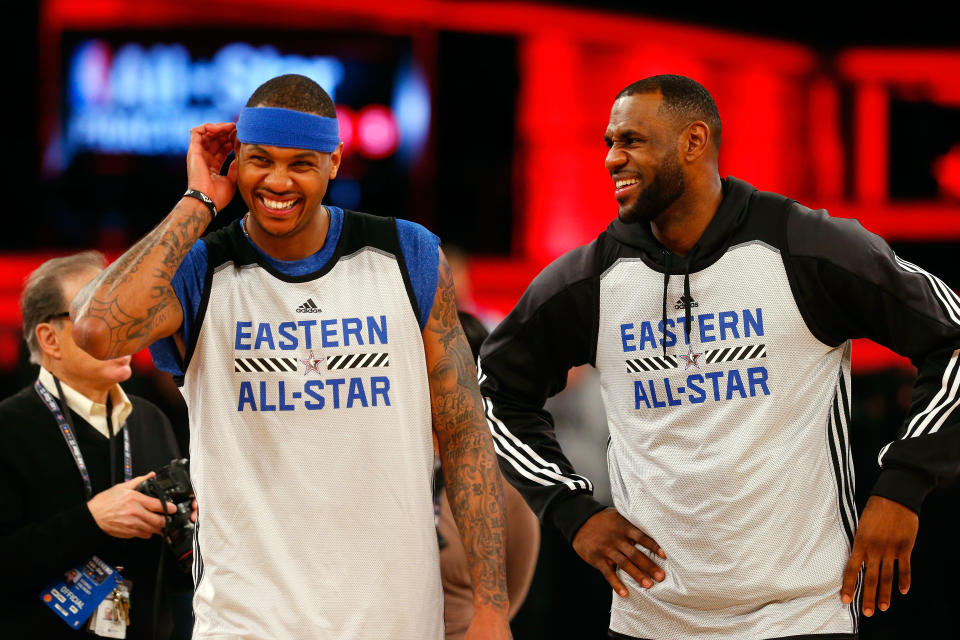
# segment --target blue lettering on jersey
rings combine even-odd
[[[332,389],[333,408],[336,409],[340,408],[340,387],[345,383],[345,379],[341,378],[333,378],[326,381],[328,386]]]
[[[361,333],[362,323],[359,318],[343,318],[343,328],[344,346],[351,346],[351,335],[355,338],[357,345],[363,345],[364,343]]]
[[[304,349],[312,349],[311,328],[317,325],[316,320],[301,320],[296,323],[303,328],[304,338]]]
[[[751,327],[757,336],[764,336],[762,308],[756,308],[756,317],[747,309],[743,310],[743,315],[745,327],[745,337],[751,337]]]
[[[654,348],[658,348],[658,344],[654,336],[651,324],[648,320],[641,324],[640,331],[640,337],[639,350],[644,350],[646,345],[649,343],[650,347]]]
[[[325,319],[320,321],[321,343],[324,348],[330,348],[339,346],[337,339],[336,319]]]
[[[384,376],[371,376],[372,394],[372,406],[378,406],[377,398],[380,397],[384,406],[391,406],[388,393],[390,388],[390,379]]]
[[[338,409],[356,409],[381,406],[391,407],[390,392],[390,379],[386,376],[372,376],[368,379],[363,377],[337,378],[325,380],[309,379],[303,382],[302,389],[291,390],[292,380],[263,381],[258,381],[256,391],[253,382],[246,380],[240,382],[238,394],[238,412],[249,411],[294,411],[301,407],[307,410]]]
[[[257,358],[246,358],[247,364],[238,363],[236,371],[252,375],[260,373],[291,373],[289,367],[297,360],[306,367],[298,381],[290,379],[239,380],[237,411],[257,411],[261,412],[334,409],[360,409],[368,407],[391,406],[389,377],[383,376],[330,378],[323,380],[301,377],[313,373],[319,376],[326,373],[323,362],[334,354],[313,355],[313,348],[332,348],[388,344],[388,327],[386,315],[374,316],[314,319],[281,322],[275,325],[269,322],[236,321],[234,348],[240,351],[261,351]],[[288,353],[278,360],[279,354],[262,353],[277,350],[286,351],[303,350],[311,354],[305,358],[290,358]],[[363,366],[371,365],[369,359]]]
[[[686,403],[699,404],[708,401],[728,401],[737,398],[755,397],[759,395],[769,396],[768,371],[764,366],[748,367],[745,372],[735,368],[729,370],[686,375],[683,386],[677,384],[680,380],[668,378],[633,380],[635,410],[645,409],[659,409],[669,407],[680,406]]]
[[[355,403],[358,402],[364,407],[368,406],[361,379],[357,378],[351,378],[349,386],[349,390],[347,400],[347,408],[352,408]]]
[[[234,349],[239,350],[276,350],[291,351],[301,349],[313,349],[315,342],[324,348],[332,348],[381,344],[388,345],[388,328],[386,315],[375,316],[318,319],[313,319],[282,322],[275,326],[268,322],[258,322],[254,333],[252,321],[236,321]]]
[[[699,374],[692,374],[687,377],[687,387],[691,392],[687,399],[692,403],[695,404],[703,403],[706,399],[706,393],[700,385],[704,380],[703,376]]]
[[[731,400],[735,391],[739,393],[741,398],[745,398],[746,394],[740,374],[737,369],[731,369],[728,373],[727,387],[726,394],[726,399]]]
[[[664,379],[664,384],[666,393],[666,397],[668,406],[677,406],[681,405],[681,400],[678,399],[674,399],[673,395],[671,392],[670,379]]]
[[[713,324],[714,314],[710,313],[706,314],[702,314],[697,317],[700,331],[700,342],[702,343],[715,341],[717,339],[713,334],[714,326]]]
[[[716,401],[720,399],[719,382],[720,378],[723,376],[723,372],[709,372],[705,374],[705,378],[711,380],[713,387],[713,400]]]
[[[631,331],[634,327],[633,323],[623,323],[620,328],[623,351],[628,352],[636,351],[636,345],[633,345],[634,335]]]
[[[651,408],[651,404],[645,393],[643,381],[639,380],[634,380],[635,408],[637,410],[641,409],[640,404],[642,401],[647,408]]]
[[[286,402],[285,381],[281,380],[279,382],[279,389],[278,396],[279,394],[278,407],[280,411],[293,411],[296,407],[293,405]],[[293,392],[295,396],[299,396],[298,392]]]
[[[259,381],[260,399],[260,411],[275,411],[277,406],[267,403],[267,385],[266,381]]]
[[[295,333],[298,325],[294,322],[283,322],[278,325],[278,333],[281,339],[278,341],[278,345],[281,350],[296,350],[298,342]]]
[[[314,401],[308,401],[304,402],[304,406],[309,410],[318,410],[323,409],[325,402],[323,396],[318,393],[324,388],[323,382],[319,380],[309,380],[304,386],[304,393],[311,397]]]
[[[245,410],[245,405],[249,405],[249,409],[253,411],[257,411],[257,406],[253,395],[252,384],[250,381],[241,381],[239,392],[239,397],[238,412]]]
[[[674,333],[668,330],[664,332],[664,323],[662,319],[658,323],[658,329],[664,337],[661,341],[661,346],[671,347],[675,345],[677,341]],[[674,326],[674,320],[668,318],[666,323],[669,328]]]
[[[242,321],[238,321],[236,325],[235,342],[235,349],[240,350],[250,350],[251,348],[250,344],[243,341],[248,339],[252,336],[251,332],[243,330],[252,328],[252,322]]]
[[[716,313],[705,313],[691,316],[691,334],[698,338],[700,344],[719,341],[735,340],[765,335],[762,308],[738,310],[732,310]],[[673,318],[668,318],[665,324],[662,319],[655,322],[645,321],[639,323],[627,322],[620,324],[620,337],[622,352],[643,351],[648,348],[659,349],[664,346],[671,347],[680,342],[678,337],[682,335],[684,347],[690,345],[690,338],[687,334],[686,319],[684,315]],[[657,332],[663,337],[659,340],[655,337]],[[368,325],[372,331],[372,326],[368,317]]]
[[[720,336],[720,340],[723,341],[727,339],[727,332],[729,331],[732,339],[739,339],[740,335],[738,329],[738,318],[736,313],[731,311],[723,311],[718,314],[718,320]]]
[[[652,404],[654,408],[661,408],[667,406],[665,402],[657,400],[656,390],[653,379],[648,381],[650,394],[652,400]]]
[[[750,388],[750,396],[753,397],[756,395],[756,387],[760,387],[765,395],[769,395],[770,393],[767,384],[767,371],[765,367],[752,367],[747,370],[748,377]]]
[[[374,317],[370,316],[367,317],[368,330],[369,332],[368,338],[369,344],[387,344],[387,327],[386,316],[381,315],[379,325]],[[379,341],[375,341],[374,335],[376,335]]]
[[[275,349],[271,327],[269,323],[259,323],[258,327],[257,336],[254,346],[255,349],[259,349],[268,348],[272,350]]]

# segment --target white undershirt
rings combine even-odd
[[[109,437],[109,432],[107,424],[107,411],[106,404],[95,402],[74,389],[62,380],[60,382],[64,393],[67,406],[105,437]],[[118,434],[122,426],[132,411],[132,403],[118,384],[109,390],[109,395],[112,405],[112,419],[114,435]],[[41,366],[38,377],[40,382],[52,395],[59,398],[59,394],[52,374]]]

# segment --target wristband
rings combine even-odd
[[[211,199],[205,194],[197,190],[188,188],[182,197],[192,197],[204,203],[210,211],[214,219],[217,215],[218,211],[212,199]]]

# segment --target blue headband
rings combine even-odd
[[[269,107],[246,107],[241,110],[237,124],[237,139],[243,143],[312,150],[327,153],[335,151],[340,143],[337,118],[329,118],[290,109]]]

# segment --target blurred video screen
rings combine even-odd
[[[338,178],[330,184],[325,203],[416,219],[411,214],[411,169],[425,159],[431,124],[431,100],[426,75],[412,58],[410,38],[376,34],[304,32],[248,33],[231,30],[219,34],[206,31],[155,32],[63,33],[61,97],[54,131],[44,149],[43,166],[53,204],[49,232],[59,237],[51,243],[62,246],[125,246],[147,231],[167,212],[185,186],[185,158],[190,128],[206,122],[234,121],[254,89],[269,78],[286,73],[304,74],[323,86],[336,103],[345,156]],[[243,214],[243,202],[236,198],[226,219]]]

